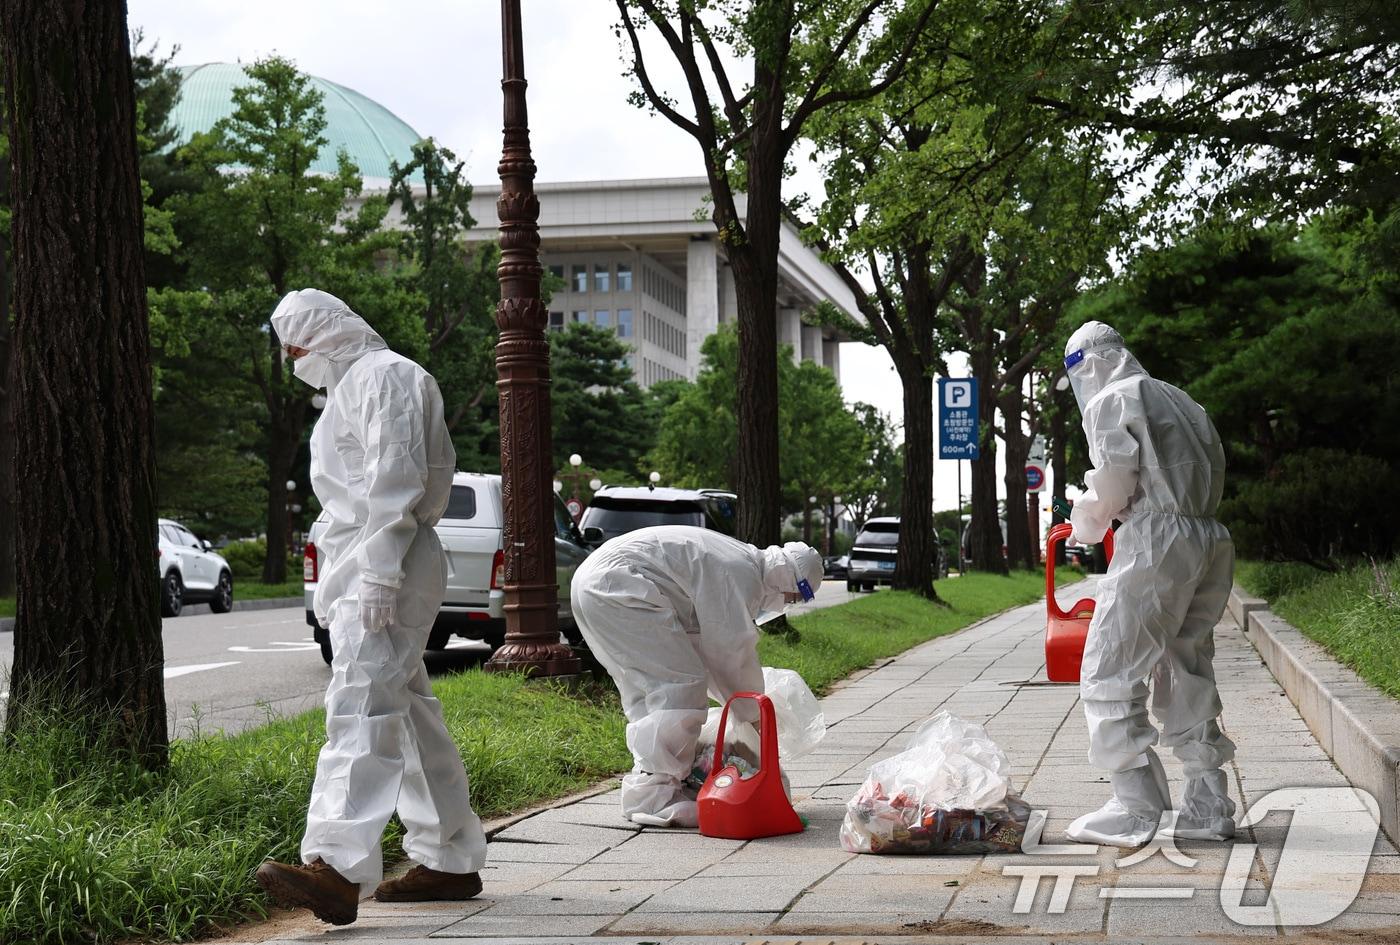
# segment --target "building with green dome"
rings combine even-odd
[[[422,137],[409,125],[382,105],[354,90],[317,76],[308,76],[310,84],[322,94],[327,125],[323,134],[327,140],[311,169],[316,173],[335,174],[338,150],[344,149],[364,177],[367,190],[382,189],[390,177],[390,161],[405,165],[412,159],[411,149]],[[233,90],[251,82],[242,65],[232,63],[209,63],[200,65],[178,67],[182,82],[180,98],[172,112],[171,121],[178,133],[177,141],[183,145],[195,134],[209,131],[217,121],[232,114],[234,109]]]

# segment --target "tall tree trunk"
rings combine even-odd
[[[803,526],[803,542],[809,546],[812,546],[812,504],[804,501]]]
[[[933,521],[933,381],[914,358],[902,358],[898,367],[903,390],[903,412],[905,431],[899,537],[893,588],[914,592],[930,600],[940,599],[934,587],[937,537]]]
[[[1001,399],[1006,454],[1006,467],[1004,475],[1006,502],[1006,536],[1008,566],[1029,569],[1035,567],[1027,511],[1027,487],[1025,468],[1031,441],[1022,428],[1025,399],[1021,384],[1017,382]]]
[[[74,710],[71,717],[153,769],[165,765],[168,746],[161,631],[154,554],[157,540],[151,360],[143,255],[142,201],[135,132],[136,112],[124,3],[67,4],[36,0],[11,0],[0,19],[10,120],[14,206],[12,239],[15,251],[14,387],[10,404],[17,438],[10,476],[16,484],[17,618],[8,710],[9,729],[25,724],[26,708],[57,694]]]
[[[0,472],[12,470],[14,435],[10,407],[10,393],[13,389],[10,329],[10,275],[8,234],[0,233]],[[9,597],[15,593],[14,499],[15,479],[8,475],[0,475],[0,597]],[[0,161],[0,203],[6,206],[10,205],[8,161]]]
[[[979,459],[969,463],[972,468],[971,501],[972,507],[971,536],[972,568],[1007,575],[1008,570],[1003,551],[1005,541],[999,519],[997,496],[995,417],[997,376],[995,340],[983,337],[969,354],[974,374],[978,379],[978,413],[980,444]]]
[[[266,550],[262,580],[263,584],[278,585],[287,582],[288,543],[290,537],[288,504],[291,500],[285,484],[291,479],[297,452],[304,432],[304,403],[299,401],[283,403],[283,422],[273,422],[269,431],[271,440],[268,452]]]

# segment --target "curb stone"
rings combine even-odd
[[[292,597],[259,599],[242,601],[234,600],[232,612],[291,608],[304,604],[304,596]],[[212,611],[207,603],[189,605],[182,609],[181,616],[212,614]],[[13,631],[15,618],[0,618],[0,633]],[[179,619],[177,618],[162,618],[166,619]]]
[[[1393,840],[1400,838],[1400,704],[1370,685],[1286,621],[1269,611],[1263,601],[1249,597],[1236,585],[1230,595],[1229,610],[1260,655],[1321,745],[1342,773],[1356,786],[1370,792],[1379,803],[1383,831]]]

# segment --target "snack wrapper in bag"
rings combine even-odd
[[[843,848],[852,853],[945,854],[1007,852],[1019,849],[1031,808],[1010,792],[1010,761],[981,726],[943,712],[921,725],[904,751],[872,766],[863,785],[849,803],[840,834]]]

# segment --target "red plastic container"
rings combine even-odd
[[[803,825],[784,791],[778,757],[776,715],[771,701],[765,694],[742,692],[734,695],[724,706],[716,738],[715,756],[710,774],[697,796],[699,831],[704,836],[731,839],[752,839],[802,832]],[[729,710],[735,700],[750,699],[758,703],[761,726],[760,770],[744,779],[733,765],[723,766],[723,752]]]
[[[1068,611],[1061,609],[1056,599],[1054,574],[1056,546],[1069,538],[1073,529],[1069,522],[1053,525],[1047,537],[1046,552],[1046,590],[1048,617],[1045,641],[1047,674],[1049,681],[1059,683],[1078,683],[1080,679],[1081,665],[1090,623],[1096,602],[1091,598],[1084,598],[1075,603]],[[1111,530],[1105,534],[1104,541],[1107,558],[1111,561],[1113,553],[1113,535]]]

